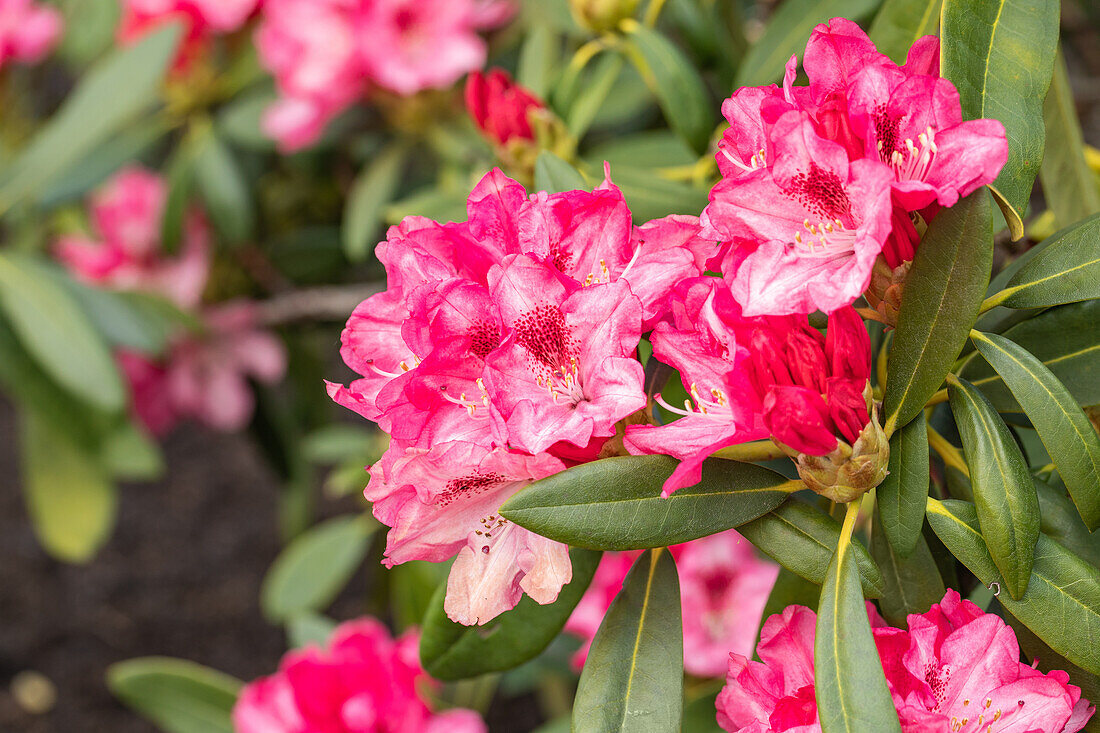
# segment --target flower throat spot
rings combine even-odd
[[[437,506],[445,507],[457,500],[463,498],[475,496],[503,482],[506,478],[498,473],[483,473],[478,472],[459,478],[453,479],[446,484],[442,493],[437,500]]]
[[[501,341],[500,329],[497,325],[484,321],[478,321],[469,328],[468,335],[471,341],[470,352],[481,359],[485,359],[487,355],[499,346]]]
[[[836,173],[822,168],[815,163],[811,163],[808,171],[801,172],[794,176],[785,192],[789,196],[797,200],[809,211],[824,220],[834,220],[846,217],[850,214],[851,204],[842,182]]]
[[[554,305],[544,304],[522,314],[514,323],[517,343],[524,348],[533,360],[546,369],[554,372],[564,369],[570,365],[570,357],[574,357],[578,346],[572,338],[572,331],[558,307]]]

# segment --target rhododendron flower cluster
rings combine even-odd
[[[730,652],[751,656],[765,606],[779,571],[778,566],[757,556],[752,546],[733,530],[728,531],[668,548],[676,561],[683,611],[684,669],[690,674],[702,677],[722,677],[726,672]],[[582,667],[592,640],[639,552],[617,552],[604,555],[589,587],[566,624],[565,630],[584,639],[584,646],[573,656],[574,667]]]
[[[0,68],[10,59],[25,64],[35,63],[43,59],[53,48],[60,38],[63,28],[63,20],[60,12],[54,8],[28,0],[0,0]]]
[[[139,291],[164,297],[186,312],[194,312],[202,322],[201,333],[182,331],[173,337],[166,356],[157,359],[125,348],[117,351],[118,364],[130,385],[133,412],[153,434],[164,434],[181,419],[194,418],[214,428],[229,431],[243,428],[252,415],[254,398],[247,378],[276,382],[285,371],[286,359],[283,346],[273,335],[258,328],[255,307],[246,301],[234,301],[202,309],[202,294],[208,280],[210,264],[210,231],[203,214],[195,208],[186,214],[179,256],[166,256],[161,250],[161,226],[169,189],[163,178],[142,168],[125,168],[90,197],[89,211],[95,238],[74,235],[58,238],[54,254],[76,277],[91,285],[125,291]]]
[[[1019,661],[1020,652],[1015,633],[997,616],[986,612],[949,589],[941,602],[923,614],[909,614],[907,631],[887,626],[868,602],[873,635],[903,732],[952,731],[963,733],[1074,733],[1082,729],[1096,711],[1064,672],[1055,670],[1045,674]],[[762,662],[751,661],[747,656],[731,652],[726,686],[717,699],[719,725],[732,733],[820,732],[814,688],[814,641],[816,614],[803,606],[791,606],[765,622],[757,652]]]
[[[927,222],[941,208],[994,180],[1008,157],[1004,127],[996,120],[962,121],[960,99],[952,83],[938,75],[938,38],[922,37],[912,47],[906,64],[900,67],[878,51],[857,24],[839,17],[814,29],[806,48],[803,65],[810,83],[805,87],[793,86],[798,64],[795,56],[788,62],[783,86],[740,88],[721,108],[730,125],[716,155],[723,179],[713,188],[702,218],[709,236],[730,243],[721,265],[722,274],[747,316],[833,311],[851,303],[868,289],[876,260],[882,255],[887,268],[898,268],[912,258],[919,233],[915,223]]]
[[[378,620],[368,617],[342,624],[334,630],[325,648],[310,646],[285,654],[277,673],[250,683],[243,689],[233,710],[233,723],[237,733],[413,733],[485,733],[487,727],[475,712],[459,709],[435,713],[425,698],[429,680],[420,667],[417,652],[418,638],[414,629],[394,640]]]
[[[477,31],[499,25],[510,17],[515,8],[506,0],[266,0],[255,41],[262,61],[275,77],[281,98],[268,109],[263,121],[265,131],[289,152],[315,143],[330,120],[374,88],[405,96],[427,89],[448,87],[467,73],[484,66],[487,50]]]
[[[642,369],[634,354],[642,333],[662,316],[675,281],[701,272],[711,244],[699,238],[696,219],[673,216],[635,228],[621,193],[608,179],[594,190],[528,196],[521,185],[495,170],[485,176],[468,197],[468,222],[447,225],[412,216],[393,228],[376,250],[387,271],[387,290],[364,301],[353,314],[342,336],[344,361],[362,377],[347,387],[329,384],[332,398],[381,426],[392,438],[390,449],[372,469],[366,495],[379,519],[390,527],[385,561],[390,565],[413,559],[442,560],[457,555],[448,584],[446,612],[461,623],[483,623],[515,605],[523,591],[542,604],[552,602],[572,574],[566,548],[511,524],[496,512],[502,502],[525,484],[597,456],[626,419],[646,407]]]

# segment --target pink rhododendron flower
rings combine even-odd
[[[486,46],[477,31],[504,23],[514,10],[513,4],[500,0],[266,0],[255,40],[262,64],[274,75],[281,97],[266,111],[262,127],[287,152],[299,150],[317,141],[327,123],[374,88],[405,96],[430,88],[445,88],[485,63]]]
[[[567,546],[544,538],[514,524],[499,515],[499,505],[530,481],[562,471],[564,463],[546,454],[532,456],[503,448],[488,448],[472,443],[453,441],[425,449],[392,447],[374,468],[365,495],[372,502],[375,516],[390,527],[384,563],[389,566],[410,560],[442,561],[453,557],[444,609],[453,620],[467,625],[482,624],[515,606],[524,592],[541,604],[554,602],[562,586],[573,577]]]
[[[959,731],[963,733],[985,733],[992,723],[997,733],[1077,733],[1095,712],[1065,672],[1055,670],[1045,674],[1020,661],[1020,653],[1014,632],[997,615],[987,613],[949,589],[941,602],[923,614],[908,616],[908,631],[887,626],[868,603],[872,629],[884,672],[904,733],[924,733],[928,731]],[[726,686],[717,699],[718,722],[725,730],[738,733],[820,732],[814,689],[813,653],[816,615],[807,608],[793,605],[765,622],[757,652],[762,662],[753,662],[742,654],[731,653]]]
[[[915,43],[904,66],[899,67],[877,51],[864,32],[852,21],[836,18],[815,28],[806,47],[804,63],[809,87],[795,87],[796,58],[789,61],[783,85],[739,89],[721,108],[730,126],[719,145],[718,162],[723,178],[711,191],[711,201],[702,216],[708,234],[732,243],[722,263],[723,274],[747,316],[832,311],[855,300],[868,287],[874,262],[881,252],[892,269],[912,258],[918,235],[909,213],[920,211],[927,222],[940,206],[947,206],[996,178],[1008,155],[1003,126],[996,120],[962,121],[958,95],[952,83],[938,77],[938,39],[926,36]]]
[[[680,581],[684,640],[684,666],[688,673],[703,677],[720,677],[726,672],[730,650],[751,656],[765,604],[778,574],[778,565],[758,558],[750,545],[733,530],[668,548],[675,558]],[[565,626],[565,630],[582,638],[585,643],[572,659],[575,667],[582,667],[592,640],[639,552],[605,553],[588,589]]]
[[[0,68],[9,59],[26,64],[35,63],[41,60],[49,53],[59,40],[63,29],[63,20],[60,12],[54,8],[27,0],[0,0]]]
[[[465,102],[467,110],[485,136],[498,145],[503,145],[514,139],[533,140],[534,136],[528,117],[529,110],[546,108],[544,103],[522,86],[514,82],[507,72],[499,68],[492,68],[486,76],[478,71],[472,72],[467,79],[465,89]]]
[[[173,21],[182,22],[184,32],[175,63],[175,71],[185,71],[194,60],[205,54],[211,38],[216,35],[231,33],[240,29],[257,9],[262,0],[122,0],[122,17],[117,33],[119,41],[125,44],[133,43],[151,30]]]
[[[276,674],[254,681],[244,687],[233,710],[233,723],[237,733],[486,733],[485,724],[475,712],[459,709],[434,713],[421,689],[429,680],[419,665],[417,632],[411,630],[395,640],[377,620],[368,617],[342,624],[334,631],[325,648],[310,646],[286,653]]]
[[[682,460],[665,485],[665,493],[699,482],[702,460],[724,446],[770,437],[800,453],[819,456],[833,452],[841,439],[854,444],[870,418],[863,394],[871,369],[870,341],[861,318],[848,306],[831,314],[826,336],[810,327],[804,316],[745,318],[729,293],[716,278],[702,277],[682,281],[673,295],[670,315],[656,327],[651,337],[655,356],[680,371],[691,399],[682,409],[669,405],[658,395],[656,399],[668,411],[682,418],[662,426],[640,425],[627,427],[625,445],[632,453],[666,453]]]

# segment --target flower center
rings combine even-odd
[[[443,491],[437,499],[436,504],[441,507],[445,507],[457,500],[478,495],[489,489],[498,485],[506,480],[501,474],[493,472],[484,474],[480,470],[460,478],[453,479],[446,484]]]
[[[750,156],[748,163],[743,162],[729,152],[724,144],[720,144],[719,149],[726,158],[736,166],[747,172],[751,172],[767,166],[765,149],[761,148]]]
[[[470,350],[473,355],[484,360],[488,354],[499,346],[501,341],[500,329],[497,325],[484,321],[478,321],[468,329],[468,335],[471,341]]]
[[[887,148],[881,140],[878,144],[882,160],[892,167],[898,180],[925,180],[935,160],[938,150],[935,140],[935,130],[929,125],[918,137],[916,143],[911,139],[905,139],[902,146]]]
[[[790,197],[795,199],[811,213],[824,221],[837,220],[850,215],[851,204],[843,183],[835,172],[821,168],[815,163],[811,163],[809,170],[800,172],[793,177],[784,193]]]
[[[527,351],[529,368],[535,376],[537,385],[546,389],[555,403],[562,397],[575,404],[585,399],[581,383],[577,358],[579,345],[572,335],[572,330],[557,305],[544,304],[522,314],[513,325],[517,343]]]
[[[659,393],[654,396],[654,400],[666,410],[671,413],[683,416],[703,416],[713,420],[727,422],[731,420],[732,413],[727,395],[721,390],[713,387],[709,393],[709,398],[703,397],[696,384],[692,382],[689,392],[692,399],[685,399],[683,409],[673,407],[667,403]]]

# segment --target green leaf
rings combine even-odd
[[[949,209],[940,212],[929,227],[921,242],[907,278],[905,292],[889,357],[889,369],[884,398],[885,431],[889,436],[897,428],[905,425],[923,410],[926,402],[939,388],[965,343],[980,306],[988,282],[992,259],[991,214],[987,193],[979,190]]]
[[[445,585],[449,569],[449,564],[423,561],[409,561],[391,568],[387,574],[389,582],[388,596],[395,623],[401,628],[420,625],[425,616],[432,607],[435,592],[442,582]]]
[[[590,583],[599,563],[600,553],[573,548],[570,552],[573,579],[563,587],[554,603],[542,606],[525,594],[515,608],[480,626],[463,626],[450,620],[443,609],[447,582],[439,584],[423,623],[420,645],[420,656],[423,667],[433,677],[443,680],[457,680],[514,668],[540,654],[558,635]]]
[[[578,686],[573,708],[573,732],[578,733],[606,733],[612,731],[647,733],[677,733],[680,729],[683,698],[683,646],[680,593],[675,564],[669,552],[659,549],[643,553],[634,564],[624,581],[622,589],[609,608],[593,640]]]
[[[648,130],[625,136],[615,137],[592,147],[585,154],[585,163],[594,168],[601,169],[605,161],[610,162],[617,182],[619,166],[646,169],[693,165],[696,161],[697,157],[682,139],[669,130]],[[652,177],[651,170],[648,177]]]
[[[564,117],[569,133],[579,140],[593,123],[623,71],[624,63],[622,56],[616,53],[605,53],[594,62],[579,93],[572,100]]]
[[[1015,343],[995,334],[985,334],[975,331],[971,334],[977,349],[1001,376],[1030,419],[1070,493],[1086,525],[1093,531],[1100,526],[1100,440],[1094,427],[1069,392],[1037,358]]]
[[[126,398],[122,381],[110,351],[77,303],[34,259],[18,255],[0,255],[0,308],[5,312],[22,343],[48,374],[67,390],[89,404],[107,411],[118,411],[123,408]]]
[[[625,21],[624,28],[628,34],[631,49],[638,52],[630,54],[640,72],[653,88],[667,120],[672,128],[698,153],[702,154],[707,148],[716,121],[713,112],[715,107],[711,102],[707,89],[695,67],[674,44],[657,31],[633,21]]]
[[[1050,84],[1058,38],[1059,0],[1000,0],[976,3],[969,0],[944,0],[941,33],[941,75],[954,83],[959,92],[964,119],[995,118],[1004,124],[1008,141],[1008,160],[994,184],[995,189],[1011,207],[1012,213],[1005,213],[1016,240],[1023,234],[1019,218],[1026,209],[1033,183],[1043,157],[1044,143],[1043,102]]]
[[[136,426],[133,421],[127,420],[104,437],[100,458],[101,463],[114,479],[125,480],[146,481],[158,478],[164,473],[164,461],[159,446],[143,428]]]
[[[261,125],[262,117],[266,110],[278,97],[272,88],[242,95],[233,99],[219,110],[216,120],[218,135],[237,145],[260,151],[272,151],[275,147],[275,141],[263,132]]]
[[[522,46],[517,66],[516,81],[537,96],[545,99],[550,91],[552,82],[557,74],[557,68],[560,62],[562,37],[549,25],[534,25],[530,27]]]
[[[349,192],[344,211],[342,228],[345,252],[351,261],[362,261],[370,254],[383,221],[382,217],[386,205],[392,201],[401,178],[407,151],[403,145],[393,144],[374,157],[356,178]]]
[[[905,628],[907,614],[923,614],[944,597],[945,588],[935,561],[923,536],[918,532],[916,545],[906,557],[896,552],[882,531],[880,512],[876,511],[872,533],[871,548],[872,555],[883,574],[885,590],[879,602],[884,617],[893,626]]]
[[[293,540],[276,558],[264,578],[261,590],[261,606],[266,617],[273,622],[282,622],[304,611],[322,611],[333,601],[349,580],[364,558],[371,537],[378,525],[365,516],[352,515],[334,518],[317,525]]]
[[[722,729],[718,724],[716,718],[716,699],[718,692],[713,690],[692,699],[687,697],[684,704],[681,733],[722,733]]]
[[[286,626],[287,639],[289,647],[297,649],[311,644],[320,647],[326,646],[329,639],[337,626],[336,622],[325,616],[310,612],[304,612],[296,615],[287,621]]]
[[[881,517],[883,531],[893,550],[903,557],[908,557],[917,544],[920,537],[930,480],[927,426],[924,419],[916,418],[895,432],[890,441],[889,474],[876,490],[877,504]]]
[[[738,528],[738,532],[760,550],[794,573],[818,585],[822,584],[839,540],[841,527],[836,520],[804,502],[791,500],[769,513]],[[863,545],[853,539],[853,552],[865,597],[880,598],[885,588],[882,574]]]
[[[707,191],[681,182],[667,180],[656,175],[651,171],[627,165],[619,165],[612,168],[613,181],[620,187],[636,221],[652,220],[672,214],[689,214],[700,211],[708,204]]]
[[[127,294],[88,286],[73,279],[60,268],[42,263],[41,271],[51,277],[64,288],[92,323],[96,331],[102,335],[109,345],[149,354],[159,354],[165,349],[168,335],[157,315],[146,312],[141,303]]]
[[[588,185],[584,178],[576,168],[552,152],[544,151],[537,157],[535,168],[535,190],[556,193],[581,189],[588,189]]]
[[[1054,213],[1056,226],[1064,227],[1100,211],[1100,182],[1087,164],[1083,155],[1084,143],[1081,129],[1063,55],[1059,49],[1055,63],[1053,76],[1044,106],[1046,146],[1039,174],[1045,199]]]
[[[117,491],[106,471],[89,453],[45,420],[34,413],[25,413],[23,428],[23,490],[33,528],[40,543],[52,555],[66,562],[81,563],[89,561],[109,537],[114,525],[117,509]]]
[[[239,243],[251,237],[255,229],[255,214],[251,191],[238,162],[232,152],[212,131],[207,137],[196,157],[194,172],[197,188],[205,203],[205,207],[215,228],[227,243]]]
[[[163,211],[161,222],[161,244],[166,253],[177,253],[183,239],[186,223],[192,208],[191,195],[195,185],[195,171],[196,161],[202,148],[204,134],[193,126],[185,134],[167,161],[167,184],[168,192]]]
[[[761,619],[765,620],[792,605],[801,605],[810,608],[816,608],[819,602],[820,594],[820,586],[780,566],[780,571],[770,593],[762,614]],[[758,640],[760,630],[756,633]]]
[[[179,23],[171,23],[151,32],[132,46],[121,47],[93,66],[47,124],[36,133],[29,144],[3,173],[0,189],[0,213],[26,197],[35,195],[44,187],[67,172],[69,168],[157,102],[160,81],[176,52],[181,30]]]
[[[887,55],[897,64],[904,64],[909,50],[915,41],[923,35],[936,35],[943,0],[885,0],[869,28],[868,35],[879,51]]]
[[[163,657],[146,657],[127,660],[111,665],[107,671],[107,684],[112,693],[128,706],[156,725],[166,733],[233,733],[231,713],[242,685],[240,681],[222,673],[189,661]]]
[[[1045,242],[1042,251],[1032,257],[1008,282],[1004,290],[993,298],[1000,304],[1010,308],[1031,308],[1057,305],[1091,299],[1100,298],[1100,213],[1060,231],[1051,241]]]
[[[840,16],[855,20],[868,16],[877,8],[881,0],[785,0],[769,19],[763,34],[750,49],[739,66],[736,87],[765,85],[779,80],[784,72],[784,66],[793,53],[801,56],[812,30],[817,24],[828,22],[831,18]]]
[[[900,726],[874,642],[860,585],[860,577],[851,543],[846,541],[858,510],[856,504],[848,507],[847,530],[836,548],[823,585],[818,610],[814,648],[814,685],[822,733],[854,733],[900,731]]]
[[[710,458],[704,463],[701,483],[675,491],[669,498],[661,498],[662,485],[679,463],[666,455],[615,457],[579,465],[533,483],[515,494],[501,508],[502,515],[537,534],[574,546],[593,549],[622,550],[660,547],[684,542],[741,525],[779,506],[797,484],[774,471],[752,464]]]
[[[1027,589],[1035,543],[1039,533],[1039,510],[1036,492],[1023,455],[1004,422],[981,392],[965,381],[959,380],[949,388],[951,408],[957,423],[970,473],[970,481],[984,538],[1013,598],[1019,599]]]
[[[1041,518],[1041,532],[1095,566],[1100,567],[1100,533],[1091,533],[1084,523],[1064,488],[1059,486],[1036,480],[1035,484],[1039,501]]]
[[[1100,571],[1040,533],[1027,592],[1021,599],[1014,599],[1002,593],[998,599],[1003,606],[1055,651],[1092,674],[1100,674]],[[979,529],[975,507],[969,503],[953,500],[940,502],[930,498],[927,517],[934,531],[955,556],[985,585],[1003,581],[986,547]]]

